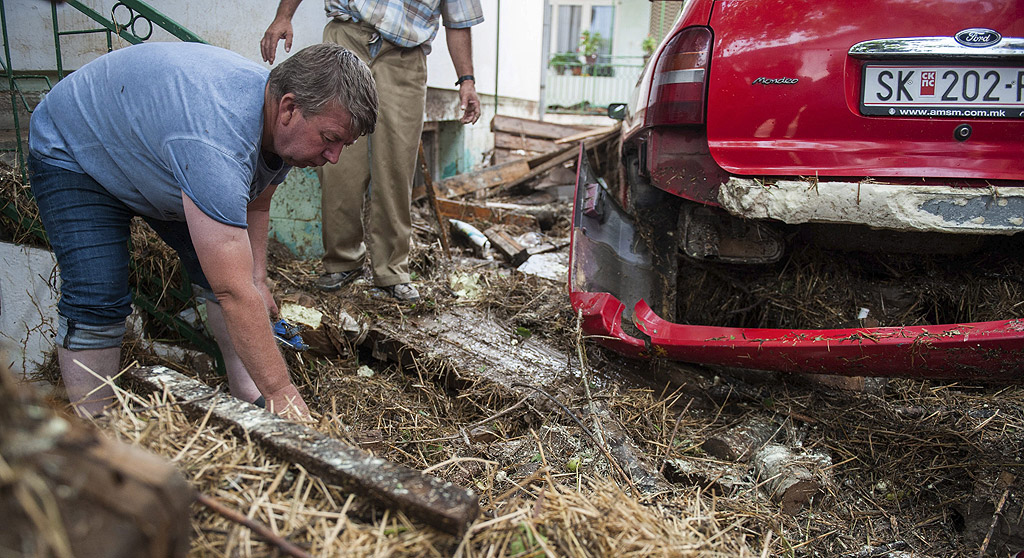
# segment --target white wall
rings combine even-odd
[[[485,22],[473,27],[474,60],[478,91],[484,95],[493,95],[495,88],[495,67],[500,74],[498,81],[499,95],[537,101],[539,88],[542,11],[543,0],[482,0]],[[149,4],[210,43],[239,53],[260,63],[259,42],[276,11],[278,0],[221,0],[214,2],[198,2],[191,0],[163,0]],[[5,0],[13,67],[19,70],[48,70],[56,67],[50,2],[43,0]],[[310,44],[320,42],[326,18],[322,1],[306,0],[300,4],[292,21],[295,35],[292,52]],[[106,51],[105,34],[65,36],[61,40],[65,68],[73,70]],[[448,53],[442,26],[433,44],[433,52],[428,58],[428,86],[454,90],[455,72]],[[96,24],[69,6],[57,5],[58,19],[62,30],[95,28]],[[108,17],[113,0],[82,0],[85,4]],[[158,29],[153,34],[153,40],[176,40]],[[120,22],[127,22],[126,12],[122,7],[118,12]],[[501,41],[501,58],[496,60],[497,39]],[[115,48],[126,44],[115,38]],[[279,46],[278,57],[284,56],[283,47]],[[500,38],[497,25],[500,18]]]
[[[46,355],[54,349],[53,339],[57,328],[56,293],[50,288],[49,280],[55,267],[55,260],[52,253],[40,249],[0,242],[0,356],[3,360],[0,365],[9,367],[18,378],[27,373],[33,373],[43,364]]]
[[[481,95],[492,95],[495,91],[495,77],[497,68],[499,95],[535,101],[539,98],[541,58],[541,39],[543,16],[543,0],[482,0],[485,22],[473,27],[474,72],[477,90]],[[443,27],[434,42],[432,54],[428,58],[428,86],[452,89],[456,76],[446,47]],[[500,58],[495,56],[500,45]]]

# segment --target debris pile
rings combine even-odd
[[[241,428],[216,421],[212,403],[223,404],[225,379],[212,370],[177,369],[219,391],[189,392],[167,388],[122,392],[122,404],[95,422],[104,431],[174,461],[196,493],[250,523],[244,523],[208,504],[192,510],[192,556],[439,556],[517,558],[529,556],[735,556],[944,557],[1004,556],[1020,550],[1024,493],[1018,471],[1024,460],[1024,386],[995,387],[892,379],[881,390],[849,392],[783,375],[624,360],[584,340],[567,301],[564,280],[529,270],[538,258],[566,252],[569,198],[561,189],[572,182],[573,156],[554,163],[582,143],[595,156],[614,169],[615,133],[587,130],[596,135],[563,144],[526,133],[519,131],[522,153],[495,153],[496,165],[433,185],[435,203],[417,203],[412,266],[423,300],[403,307],[360,280],[332,294],[315,289],[320,264],[296,260],[272,243],[269,270],[283,318],[300,327],[307,351],[284,350],[291,371],[316,420],[308,439],[258,422]],[[323,438],[358,457],[387,462],[383,469],[412,470],[478,498],[479,514],[463,529],[442,529],[386,499],[387,490],[343,482],[265,443],[289,444]],[[136,345],[127,347],[125,358],[171,366]],[[438,247],[448,237],[451,250]]]

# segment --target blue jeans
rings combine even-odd
[[[62,347],[72,350],[96,349],[120,346],[125,332],[125,320],[131,312],[131,296],[129,288],[129,257],[130,221],[136,214],[88,175],[67,170],[44,162],[30,154],[28,161],[31,189],[38,205],[41,219],[60,268],[61,290],[58,306],[59,322],[56,342]],[[158,235],[177,252],[191,281],[204,289],[210,288],[200,265],[185,222],[164,221],[143,217]]]

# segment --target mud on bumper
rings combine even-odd
[[[693,363],[790,372],[993,381],[1018,381],[1024,378],[1024,320],[895,327],[835,329],[767,329],[678,324],[659,316],[651,307],[670,308],[675,286],[678,248],[670,234],[655,240],[614,202],[593,173],[584,153],[580,153],[574,206],[569,287],[572,309],[582,315],[582,328],[595,342],[628,356],[643,358],[659,357]]]

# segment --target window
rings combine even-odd
[[[557,47],[556,52],[575,52],[578,48],[581,29],[580,27],[582,12],[582,6],[576,5],[563,5],[558,7],[557,38]]]
[[[610,56],[612,52],[612,39],[614,31],[614,6],[607,0],[577,0],[573,3],[564,3],[552,2],[554,17],[552,24],[554,35],[552,43],[552,54],[566,52],[577,52],[582,31],[586,30],[593,34],[600,34],[601,40],[599,51],[601,55]]]
[[[601,39],[598,53],[601,55],[610,56],[612,51],[612,41],[614,25],[614,6],[592,6],[589,27],[590,33],[594,35],[600,35]]]

